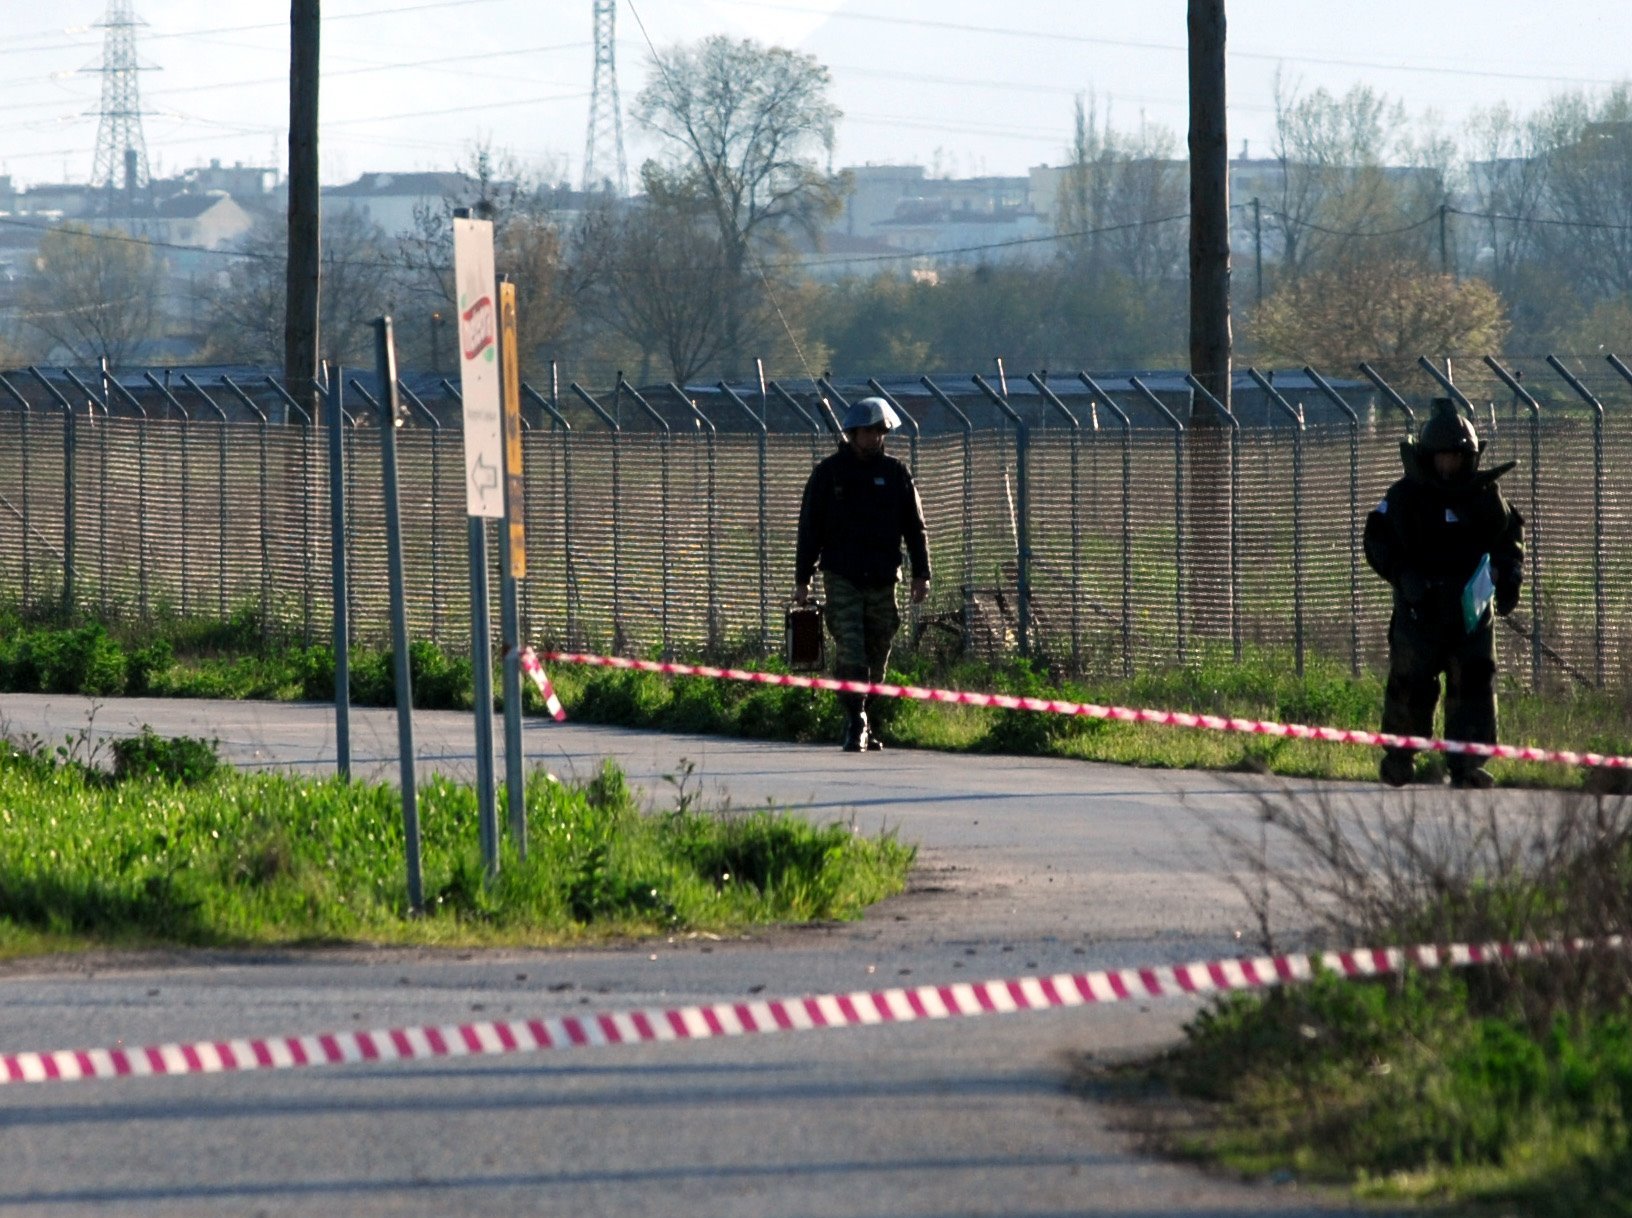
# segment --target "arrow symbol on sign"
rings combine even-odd
[[[473,485],[477,492],[484,496],[499,487],[500,470],[485,460],[485,453],[478,453],[470,474]]]

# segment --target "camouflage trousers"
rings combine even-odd
[[[834,677],[843,680],[882,682],[894,637],[900,625],[895,584],[874,588],[863,588],[840,576],[823,572],[823,581],[826,603],[824,616],[828,631],[834,642]]]

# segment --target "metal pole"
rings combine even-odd
[[[113,376],[106,382],[112,391],[120,395],[137,414],[137,554],[138,576],[138,609],[140,618],[145,622],[148,618],[149,580],[149,547],[147,539],[147,436],[148,412],[141,402]]]
[[[1229,566],[1231,613],[1232,654],[1238,663],[1242,656],[1240,561],[1239,513],[1240,495],[1240,423],[1232,410],[1226,407],[1192,374],[1187,373],[1184,378],[1194,392],[1202,397],[1218,415],[1227,421],[1231,430],[1230,469],[1230,500],[1232,507],[1229,524],[1230,561]]]
[[[476,760],[476,791],[478,804],[480,843],[487,876],[491,879],[498,872],[498,840],[496,794],[493,771],[493,704],[489,594],[488,588],[486,522],[483,517],[469,516],[467,524],[469,550],[472,629],[472,658],[474,674],[474,717]]]
[[[551,397],[547,398],[527,384],[522,385],[522,393],[545,411],[551,419],[552,432],[557,425],[562,429],[563,437],[560,447],[562,473],[561,494],[563,563],[565,579],[565,632],[568,640],[576,640],[574,609],[577,598],[577,580],[571,545],[573,534],[573,491],[571,454],[572,427],[558,407],[558,389],[555,363],[551,361]]]
[[[621,614],[621,496],[620,427],[616,419],[590,394],[575,382],[570,382],[569,387],[608,427],[611,434],[612,512],[613,604],[613,630],[615,650],[622,651],[625,645]]]
[[[56,400],[64,412],[64,500],[63,588],[61,614],[65,620],[71,618],[73,610],[76,578],[75,550],[76,530],[76,500],[77,492],[75,468],[77,451],[76,420],[71,404],[47,379],[36,367],[30,366],[27,370]]]
[[[718,602],[718,582],[716,468],[716,427],[700,410],[695,402],[672,380],[667,386],[673,396],[689,409],[704,432],[706,451],[707,475],[705,514],[705,527],[707,535],[707,644],[711,652],[721,643],[720,616]],[[763,361],[755,361],[762,368]]]
[[[343,368],[337,368],[329,390],[325,420],[328,442],[331,542],[331,571],[333,648],[335,663],[334,693],[336,722],[337,774],[348,781],[351,774],[349,711],[349,589],[347,575],[344,431],[345,420]]]
[[[1133,673],[1131,627],[1132,559],[1131,499],[1132,485],[1132,439],[1130,418],[1112,398],[1084,370],[1077,375],[1100,402],[1118,418],[1122,429],[1121,547],[1121,577],[1122,581],[1121,626],[1124,677],[1131,677]]]
[[[301,431],[301,535],[303,596],[302,601],[302,638],[309,646],[312,639],[312,607],[314,599],[312,588],[313,542],[312,502],[315,497],[311,490],[313,459],[311,449],[312,413],[271,376],[264,380],[278,395],[285,405],[285,423],[291,409],[299,415]],[[314,380],[311,386],[313,404],[325,391]]]
[[[185,372],[180,379],[208,404],[218,415],[217,431],[218,481],[217,509],[218,513],[218,614],[223,621],[227,616],[227,500],[227,448],[226,429],[228,420],[225,411]]]
[[[104,409],[104,424],[99,434],[97,573],[99,612],[106,620],[108,579],[107,564],[107,545],[108,533],[107,500],[109,480],[108,457],[109,439],[107,421],[109,416],[106,403],[108,372],[104,356],[101,361],[102,399],[69,368],[60,369],[63,374],[85,397],[87,405],[87,420],[94,424],[94,410],[99,403]]]
[[[623,380],[619,372],[619,387],[660,427],[660,486],[661,492],[660,515],[660,562],[662,595],[660,615],[660,625],[663,655],[667,658],[673,655],[670,632],[671,575],[671,554],[669,521],[671,430],[667,421],[634,387]]]
[[[739,406],[756,426],[758,491],[758,520],[757,547],[759,590],[760,647],[762,652],[769,651],[768,560],[768,481],[767,458],[768,428],[764,417],[758,415],[722,380],[717,386],[728,400]]]
[[[525,547],[521,417],[516,285],[507,280],[499,284],[504,455],[504,516],[500,532],[502,676],[508,830],[518,858],[524,860],[527,852],[527,810],[525,800],[525,758],[522,732],[521,637],[518,580],[525,575]]]
[[[431,447],[431,486],[429,508],[430,522],[432,582],[431,611],[431,629],[433,639],[440,641],[442,635],[440,623],[442,581],[441,577],[442,531],[440,522],[442,425],[440,420],[410,388],[399,383],[399,393],[426,418],[432,430]]]
[[[1359,371],[1370,380],[1383,396],[1384,400],[1404,415],[1408,428],[1414,433],[1416,426],[1415,413],[1405,399],[1386,382],[1369,364],[1363,362],[1357,365]]]
[[[21,495],[20,515],[22,523],[21,553],[22,563],[22,608],[26,614],[32,607],[30,540],[32,535],[32,525],[30,517],[29,472],[31,407],[26,397],[17,390],[6,377],[0,374],[0,387],[19,404],[19,423]],[[145,599],[142,613],[145,620]]]
[[[1300,679],[1304,674],[1304,595],[1301,493],[1302,489],[1302,444],[1305,422],[1302,410],[1289,403],[1274,387],[1272,383],[1254,368],[1248,368],[1248,374],[1274,403],[1290,417],[1293,423],[1293,550],[1295,641],[1296,671]]]
[[[973,508],[973,465],[972,421],[928,376],[922,376],[919,381],[959,422],[962,434],[962,485],[961,489],[963,560],[961,587],[962,597],[961,621],[963,650],[967,653],[974,614],[973,594],[974,546]]]
[[[241,402],[255,414],[259,424],[258,443],[259,475],[258,479],[259,499],[260,586],[260,615],[263,640],[270,630],[270,563],[269,530],[268,417],[258,404],[228,377],[223,374],[221,383],[237,396]]]
[[[1539,687],[1542,653],[1540,595],[1541,568],[1540,564],[1541,526],[1539,505],[1540,425],[1540,403],[1523,388],[1516,376],[1511,375],[1495,361],[1487,356],[1485,362],[1528,408],[1531,420],[1530,503],[1531,510],[1529,554],[1531,558],[1532,674],[1533,688]],[[1597,562],[1597,540],[1595,536],[1595,584],[1601,587]],[[1601,519],[1601,501],[1595,499],[1595,519]],[[1549,361],[1559,371],[1563,368],[1549,357]]]
[[[187,526],[190,492],[190,438],[190,416],[165,383],[148,370],[143,376],[162,396],[180,418],[180,499],[177,534],[180,554],[180,602],[183,619],[189,616],[190,575],[188,557],[188,531]]]
[[[1326,380],[1312,367],[1306,365],[1303,370],[1312,382],[1348,419],[1350,436],[1349,485],[1349,530],[1351,673],[1356,676],[1360,674],[1359,615],[1359,576],[1361,523],[1358,510],[1359,456],[1358,431],[1359,427],[1357,414]]]
[[[399,505],[396,432],[400,414],[397,392],[396,362],[390,317],[381,317],[374,322],[380,402],[386,407],[381,419],[382,467],[394,653],[398,720],[400,784],[402,796],[408,906],[415,916],[424,911],[412,717],[411,671]]]
[[[1081,632],[1082,577],[1081,564],[1080,490],[1079,469],[1080,427],[1078,420],[1041,377],[1034,373],[1028,373],[1027,377],[1045,401],[1065,418],[1070,428],[1070,522],[1071,544],[1071,641],[1074,672],[1082,673]]]
[[[1010,419],[1015,428],[1016,488],[1016,512],[1015,533],[1019,611],[1018,641],[1021,658],[1029,658],[1031,653],[1029,632],[1031,613],[1031,553],[1029,523],[1029,430],[1023,419],[1009,404],[1005,393],[998,393],[980,374],[973,374],[972,380]],[[998,360],[1000,379],[1002,365]]]

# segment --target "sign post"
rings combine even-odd
[[[498,338],[492,222],[471,218],[468,209],[456,210],[453,227],[471,580],[472,658],[475,683],[475,730],[478,807],[482,852],[489,879],[498,872],[498,835],[494,771],[491,625],[488,592],[486,520],[504,518],[503,456]]]
[[[500,318],[503,377],[503,426],[505,469],[506,546],[501,579],[502,644],[504,651],[503,690],[508,827],[519,858],[525,859],[527,825],[521,703],[521,648],[518,581],[526,576],[525,524],[516,285],[506,282],[499,285]]]

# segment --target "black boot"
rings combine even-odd
[[[872,696],[865,696],[863,703],[863,718],[867,729],[866,742],[866,751],[881,751],[885,747],[872,724],[868,711],[871,705]]]
[[[841,747],[845,752],[862,752],[868,748],[868,726],[862,696],[853,694],[845,694],[840,696],[842,704],[846,711],[846,721],[844,737]]]
[[[1381,780],[1389,786],[1398,787],[1409,785],[1414,780],[1414,754],[1408,750],[1398,749],[1386,749],[1379,768]]]

